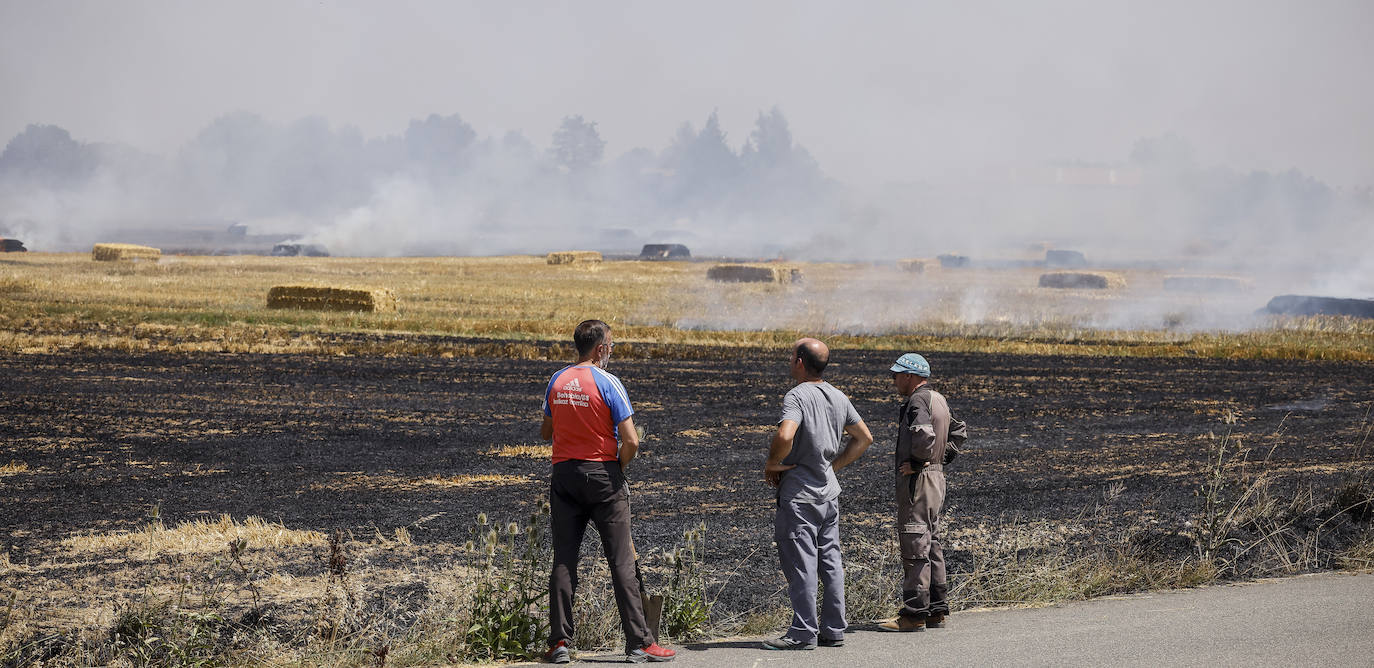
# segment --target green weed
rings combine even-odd
[[[707,598],[706,577],[703,563],[705,538],[708,529],[704,522],[683,532],[683,543],[671,553],[672,570],[665,596],[662,623],[669,636],[675,639],[690,638],[700,634],[710,620],[713,603]]]
[[[489,527],[472,541],[470,554],[477,581],[471,597],[470,612],[464,636],[463,656],[471,659],[489,660],[532,658],[542,653],[548,634],[547,607],[547,574],[551,561],[544,539],[544,528],[547,523],[547,503],[531,516],[523,532],[514,521],[503,528]],[[479,530],[487,525],[486,515],[479,515]]]

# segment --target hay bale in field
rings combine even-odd
[[[397,300],[390,290],[384,289],[367,288],[363,289],[292,285],[272,287],[269,291],[267,301],[268,308],[286,308],[307,310],[382,312],[396,311]]]
[[[1374,300],[1367,299],[1340,298],[1294,295],[1282,295],[1275,297],[1269,301],[1264,311],[1272,314],[1302,316],[1327,315],[1347,316],[1361,318],[1374,318]]]
[[[1213,275],[1173,275],[1163,277],[1163,288],[1168,291],[1211,292],[1237,292],[1250,288],[1250,281],[1243,278]]]
[[[0,238],[0,252],[27,252],[27,250],[22,242],[16,239]]]
[[[915,273],[924,273],[928,261],[924,259],[909,258],[911,259],[901,259],[897,261],[900,268],[908,272]]]
[[[801,280],[801,271],[795,268],[778,265],[759,265],[721,264],[709,268],[706,276],[710,279],[721,282],[758,282],[789,283]]]
[[[952,254],[942,254],[936,257],[942,268],[963,268],[969,266],[970,260],[967,256]]]
[[[562,252],[552,252],[547,255],[547,264],[556,265],[582,263],[599,263],[603,261],[603,257],[601,253],[596,251],[564,251]]]
[[[1078,251],[1068,250],[1045,250],[1045,266],[1052,267],[1079,268],[1087,266],[1087,261],[1084,254]]]
[[[1038,284],[1040,287],[1059,288],[1104,289],[1114,289],[1124,287],[1126,283],[1124,278],[1117,274],[1101,272],[1051,272],[1040,275]]]
[[[642,248],[640,256],[641,259],[655,260],[676,259],[689,259],[691,256],[689,249],[684,245],[680,244],[645,244]]]
[[[160,259],[161,251],[157,248],[132,244],[114,243],[98,243],[93,246],[92,258],[96,261],[151,260],[155,261]]]
[[[285,243],[280,243],[273,246],[271,253],[272,256],[281,257],[294,257],[298,256],[317,257],[329,257],[330,255],[325,247],[317,244]]]

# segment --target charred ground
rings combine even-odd
[[[493,358],[383,357],[77,352],[0,356],[0,465],[10,461],[0,505],[8,562],[25,566],[0,576],[0,585],[21,590],[97,572],[116,577],[128,563],[68,556],[61,541],[69,536],[139,528],[155,506],[166,524],[221,515],[260,516],[292,528],[387,533],[404,526],[425,558],[442,561],[450,546],[466,539],[479,511],[500,521],[525,519],[546,490],[547,461],[534,456],[501,456],[503,447],[538,445],[540,396],[547,378],[565,362]],[[1229,430],[1286,485],[1332,489],[1370,461],[1362,447],[1374,389],[1374,364],[945,354],[931,356],[936,386],[971,428],[971,451],[948,472],[952,570],[966,566],[986,527],[1016,523],[1082,527],[1087,509],[1101,506],[1105,488],[1116,487],[1110,513],[1097,513],[1095,532],[1133,525],[1175,536],[1196,516],[1213,435]],[[613,362],[637,409],[636,422],[647,430],[643,454],[630,471],[640,552],[671,548],[686,527],[707,522],[707,562],[720,579],[736,573],[720,602],[740,608],[774,595],[781,582],[771,544],[772,491],[761,482],[760,465],[785,390],[785,350],[684,349],[684,354]],[[842,475],[844,531],[884,542],[890,534],[894,397],[886,370],[896,352],[839,349],[826,378],[850,395],[878,441],[872,451]]]

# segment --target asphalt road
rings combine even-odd
[[[797,663],[816,667],[941,665],[972,666],[1094,666],[1153,665],[1225,666],[1292,665],[1372,666],[1374,657],[1374,575],[1322,574],[1276,580],[1110,598],[1039,609],[967,611],[952,616],[946,628],[913,633],[882,633],[862,624],[851,628],[844,647],[785,652],[759,650],[757,637],[679,646],[674,666],[783,666]],[[584,656],[586,662],[623,661],[620,655]]]

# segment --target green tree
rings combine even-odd
[[[550,151],[558,165],[572,172],[580,172],[599,163],[603,154],[605,143],[597,131],[595,122],[588,122],[579,115],[564,117],[559,128],[554,132]]]

